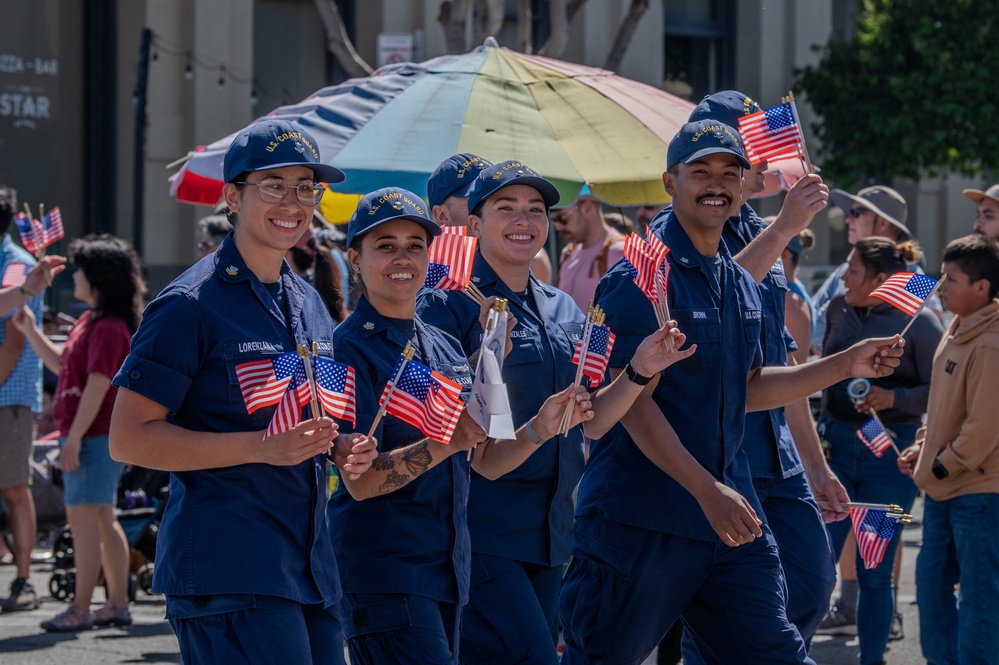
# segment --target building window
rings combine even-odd
[[[664,88],[671,93],[693,100],[699,100],[706,94],[733,86],[735,75],[735,0],[663,0],[664,66]]]

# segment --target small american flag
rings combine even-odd
[[[893,275],[873,291],[869,295],[885,301],[911,316],[915,315],[925,300],[938,284],[937,280],[925,275],[909,272],[900,272]]]
[[[268,426],[264,438],[268,438],[294,428],[301,422],[301,410],[304,405],[309,403],[311,399],[311,393],[305,371],[304,364],[300,361],[291,378],[288,388],[281,398]]]
[[[26,276],[30,269],[29,265],[24,263],[16,262],[8,265],[5,269],[2,276],[2,287],[19,286],[25,282]]]
[[[591,330],[589,342],[587,348],[587,354],[583,366],[583,374],[589,378],[591,387],[598,387],[603,380],[614,343],[615,336],[606,325],[594,325]],[[573,364],[578,365],[582,354],[582,339],[576,346],[572,360]]]
[[[478,239],[477,238],[455,233],[446,233],[434,239],[429,248],[429,266],[424,286],[428,288],[455,290],[463,290],[470,282],[473,262]]]
[[[660,268],[668,249],[660,240],[656,246],[651,245],[635,233],[631,233],[625,240],[624,251],[624,257],[628,263],[629,271],[637,286],[645,293],[646,297],[653,301],[657,299],[655,287],[655,274]]]
[[[850,511],[858,548],[865,565],[865,569],[875,569],[881,562],[887,548],[894,535],[897,520],[887,516],[887,511],[871,508],[851,507]]]
[[[861,428],[857,430],[857,435],[866,446],[874,453],[876,457],[880,458],[888,448],[892,447],[893,442],[886,432],[877,418],[872,417]]]
[[[460,414],[465,405],[461,397],[461,386],[414,360],[407,361],[401,356],[393,371],[392,377],[399,373],[401,363],[406,362],[405,367],[394,388],[390,382],[386,385],[378,404],[384,404],[386,412],[414,426],[426,436],[445,444],[449,443]]]
[[[332,416],[356,423],[356,402],[355,373],[352,367],[320,356],[316,356],[313,363],[318,399],[327,413]]]
[[[259,409],[278,404],[287,391],[295,373],[301,364],[301,359],[295,352],[286,352],[276,357],[241,363],[235,367],[238,383],[249,415]]]
[[[466,226],[462,226],[442,225],[441,229],[443,235],[451,235],[468,236],[468,229]]]
[[[803,154],[803,141],[794,108],[791,103],[785,103],[741,117],[737,128],[742,138],[747,159],[754,165],[764,161],[772,161],[780,159],[795,158]]]
[[[65,234],[60,212],[58,206],[52,208],[49,212],[43,215],[41,220],[42,232],[42,239],[43,243],[46,247],[59,240],[64,238]]]
[[[35,228],[35,224],[41,225],[36,220],[32,220],[27,214],[21,212],[14,216],[14,221],[20,235],[22,244],[29,253],[36,254],[39,250],[39,241],[36,237]]]

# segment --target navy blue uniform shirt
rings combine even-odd
[[[281,277],[289,319],[242,259],[230,234],[217,249],[178,277],[148,306],[132,342],[131,351],[112,383],[152,400],[169,410],[168,421],[182,428],[202,432],[264,431],[276,407],[266,407],[248,415],[236,375],[237,364],[273,357],[315,340],[321,355],[332,356],[332,322],[321,298],[283,263]],[[304,603],[334,604],[341,597],[338,573],[329,539],[325,511],[325,457],[317,456],[291,467],[253,463],[224,468],[171,473],[170,496],[158,535],[154,592],[172,595],[255,594],[278,596]]]
[[[753,487],[747,455],[742,448],[748,372],[762,365],[761,332],[761,303],[757,286],[748,273],[733,261],[723,242],[719,246],[721,285],[716,278],[715,258],[700,255],[671,212],[668,221],[654,232],[671,250],[668,292],[671,314],[690,343],[699,345],[694,355],[664,370],[652,397],[690,453],[711,475],[744,496],[762,518],[763,513]],[[693,496],[643,455],[620,423],[591,446],[591,456],[579,488],[577,514],[599,513],[618,523],[705,541],[719,540]],[[624,368],[643,339],[658,328],[652,305],[634,283],[624,260],[620,261],[599,281],[595,299],[607,315],[606,323],[617,336],[609,366]]]
[[[394,492],[360,501],[354,500],[342,484],[330,499],[329,510],[330,530],[346,593],[394,593],[419,595],[442,601],[461,604],[467,603],[470,571],[470,549],[467,521],[470,465],[466,453],[458,452]],[[407,342],[412,342],[416,350],[415,359],[446,377],[462,384],[466,401],[473,381],[469,365],[456,339],[415,319],[415,340],[380,315],[362,295],[353,312],[336,330],[333,337],[338,360],[354,367],[356,373],[357,421],[353,431],[367,433],[379,409],[379,398]],[[426,437],[417,428],[393,416],[385,415],[375,432],[381,453],[407,446]],[[352,431],[347,424],[342,431]]]
[[[565,436],[551,438],[517,468],[496,480],[489,480],[473,472],[469,506],[469,524],[473,551],[551,567],[569,560],[573,519],[572,493],[583,471],[582,430],[576,426]],[[530,278],[526,295],[512,292],[478,252],[473,265],[473,281],[484,295],[506,298],[518,323],[512,333],[513,349],[504,361],[503,376],[507,384],[514,424],[518,428],[535,415],[545,399],[569,386],[574,381],[576,366],[570,362],[586,318],[568,294]],[[424,290],[418,301],[418,311],[424,321],[457,337],[468,357],[480,348],[483,333],[478,320],[479,306],[462,292]]]

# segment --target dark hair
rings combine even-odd
[[[332,256],[332,252],[339,252],[339,248],[327,246],[324,242],[316,242],[315,265],[313,273],[313,286],[320,295],[325,303],[331,317],[337,323],[344,321],[343,292],[341,286],[341,278],[340,269]]]
[[[198,223],[202,232],[216,239],[222,239],[232,230],[232,226],[224,214],[213,214],[200,219]]]
[[[999,293],[999,242],[979,234],[972,234],[951,241],[945,248],[942,262],[954,264],[974,282],[984,279],[988,280],[990,284],[989,296],[994,299]]]
[[[897,243],[889,238],[878,236],[873,236],[858,240],[854,245],[853,252],[864,266],[868,273],[873,276],[880,274],[890,275],[907,270],[909,264],[918,262],[921,256],[921,250],[914,240],[905,240]]]
[[[109,234],[91,235],[72,241],[69,248],[70,259],[77,268],[81,270],[96,293],[96,300],[93,310],[93,319],[98,320],[105,317],[116,317],[124,320],[132,333],[136,330],[141,317],[143,298],[146,292],[146,286],[141,274],[141,262],[133,247],[128,241]]]
[[[18,202],[16,189],[5,185],[0,184],[0,234],[7,233],[11,222],[16,214],[17,206]]]

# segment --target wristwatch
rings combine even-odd
[[[939,459],[935,459],[932,465],[931,470],[933,474],[936,478],[941,480],[946,479],[949,475],[948,471],[942,464]]]
[[[645,376],[638,373],[629,362],[625,369],[625,373],[630,381],[638,385],[643,386],[648,384],[652,380],[653,376]]]
[[[546,441],[543,437],[536,432],[533,426],[533,418],[530,418],[525,425],[525,433],[530,441],[535,445],[539,446]]]

